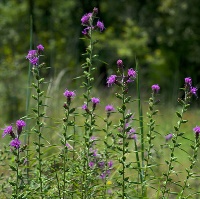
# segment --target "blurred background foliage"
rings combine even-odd
[[[93,7],[99,7],[99,18],[104,22],[106,29],[103,33],[97,33],[96,36],[99,41],[95,51],[101,61],[96,61],[95,64],[98,69],[95,75],[98,79],[95,83],[95,87],[104,87],[108,75],[112,74],[116,66],[116,60],[120,58],[124,60],[126,67],[135,67],[136,58],[141,68],[142,76],[142,91],[145,93],[148,87],[157,82],[161,86],[163,95],[168,102],[176,101],[178,88],[184,85],[183,78],[187,76],[192,76],[194,84],[198,86],[200,78],[200,23],[199,0],[156,0],[152,1],[144,0],[120,0],[116,1],[112,0],[61,0],[57,1],[51,0],[1,0],[0,3],[0,75],[0,101],[1,127],[4,122],[10,122],[24,114],[28,74],[28,62],[25,57],[30,46],[30,31],[31,17],[33,21],[33,44],[31,48],[35,48],[40,43],[44,45],[45,49],[45,63],[51,68],[48,72],[44,74],[47,78],[56,80],[56,86],[53,87],[55,92],[66,87],[71,89],[75,89],[80,86],[78,80],[72,81],[73,78],[81,75],[81,64],[85,61],[81,54],[85,52],[86,44],[81,32],[82,28],[80,21],[83,14],[92,11]]]

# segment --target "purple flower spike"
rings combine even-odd
[[[8,134],[12,135],[11,134],[13,133],[13,129],[12,126],[7,126],[4,130],[3,135],[2,133],[2,137],[4,137]]]
[[[153,92],[158,93],[160,89],[159,85],[157,84],[153,84],[155,85],[151,85],[153,86],[151,87]]]
[[[101,32],[105,29],[104,23],[100,21],[98,21],[96,26],[100,29],[100,33]]]
[[[192,81],[191,77],[187,77],[186,79],[185,77],[185,82],[186,86],[190,86],[188,87],[192,86]]]
[[[172,139],[173,135],[174,134],[169,133],[171,134],[169,134],[165,136],[165,140],[168,141]]]
[[[91,103],[92,101],[93,105],[95,105],[99,103],[100,103],[100,102],[99,98],[97,98],[93,97],[92,99],[91,97]]]
[[[117,62],[117,66],[119,67],[123,67],[123,61],[119,59]]]
[[[10,146],[14,147],[16,149],[20,148],[21,143],[19,139],[17,138],[16,138],[10,142]]]
[[[117,76],[115,75],[110,75],[112,76],[108,77],[107,82],[109,88],[110,85],[111,87],[113,83],[114,84],[116,81]]]
[[[105,109],[107,112],[111,112],[114,111],[114,107],[111,105],[107,105],[105,108]]]
[[[37,47],[38,51],[43,51],[44,49],[43,45],[41,44],[40,43]]]
[[[196,138],[197,140],[200,134],[200,126],[197,126],[193,128],[193,130],[196,136]]]

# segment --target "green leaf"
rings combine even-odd
[[[177,111],[176,113],[177,117],[182,118],[181,114]]]

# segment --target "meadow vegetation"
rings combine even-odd
[[[82,64],[82,75],[74,78],[80,84],[74,90],[70,84],[65,85],[66,88],[60,91],[59,86],[59,79],[46,80],[44,75],[49,69],[48,64],[45,64],[45,47],[41,44],[37,45],[36,49],[30,49],[26,57],[29,62],[29,70],[33,76],[30,86],[30,75],[27,84],[28,91],[26,97],[26,115],[19,118],[15,123],[7,124],[2,128],[0,167],[1,178],[0,197],[17,199],[28,198],[57,198],[61,199],[78,198],[84,199],[95,198],[128,198],[132,199],[137,198],[179,198],[199,198],[199,168],[198,155],[200,127],[199,121],[200,111],[191,106],[193,102],[198,100],[197,89],[193,84],[192,77],[185,77],[182,81],[182,87],[177,92],[177,107],[168,106],[162,98],[162,89],[157,81],[152,85],[145,85],[146,82],[141,82],[141,69],[136,58],[135,65],[130,67],[121,59],[116,60],[115,69],[106,80],[107,86],[101,89],[94,87],[96,79],[94,75],[97,68],[94,61],[101,59],[94,52],[99,43],[96,34],[104,34],[105,29],[104,24],[98,17],[98,8],[94,8],[91,12],[84,14],[81,19],[83,39],[88,45],[83,55],[85,61]],[[146,87],[146,92],[141,92],[141,87]]]

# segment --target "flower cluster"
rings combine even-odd
[[[99,20],[97,21],[96,25],[93,25],[93,21],[95,17],[98,13],[98,8],[94,8],[93,11],[94,12],[87,13],[82,16],[81,20],[81,24],[86,27],[84,29],[82,32],[82,34],[89,36],[90,35],[90,31],[95,29],[99,29],[101,33],[105,28],[104,23]]]
[[[28,59],[30,63],[34,65],[35,66],[37,66],[39,62],[39,58],[41,54],[42,51],[44,51],[44,48],[42,44],[40,44],[37,46],[37,50],[29,50],[28,55],[27,53],[26,59]]]
[[[136,79],[137,73],[133,68],[130,68],[129,70],[128,68],[127,75],[123,76],[125,75],[121,76],[118,76],[114,74],[113,74],[107,78],[107,83],[108,87],[112,86],[114,84],[121,85],[122,83],[126,84],[132,82]],[[120,58],[118,61],[117,59],[117,64],[119,70],[120,68],[123,72],[124,68],[123,62]],[[121,79],[123,80],[118,80]]]
[[[185,88],[188,93],[189,91],[189,95],[193,95],[197,96],[197,91],[198,89],[197,88],[192,86],[192,81],[191,77],[186,77],[185,80]]]
[[[6,135],[10,135],[12,139],[11,143],[10,141],[10,146],[15,148],[16,149],[20,148],[21,143],[19,139],[19,137],[22,131],[23,127],[27,126],[26,125],[26,123],[22,120],[17,120],[16,123],[17,130],[16,135],[13,131],[13,127],[11,125],[4,128],[3,131],[2,137],[5,137]]]

